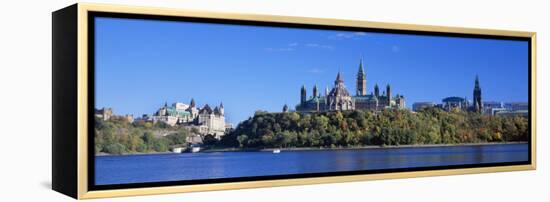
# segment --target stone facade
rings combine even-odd
[[[454,97],[449,97],[442,99],[442,106],[444,110],[449,111],[464,111],[468,110],[470,105],[467,99],[465,98],[464,98],[453,96]]]
[[[202,129],[201,133],[210,134],[214,135],[217,139],[224,135],[226,128],[224,113],[224,109],[223,104],[220,104],[220,106],[213,109],[208,105],[205,105],[199,112],[197,123],[202,126],[206,126],[207,127]]]
[[[356,95],[352,96],[345,87],[343,77],[340,71],[338,73],[333,88],[329,91],[327,87],[324,96],[317,94],[317,86],[315,85],[313,89],[313,94],[308,100],[305,86],[302,86],[300,103],[296,107],[296,111],[308,112],[309,111],[328,111],[351,110],[381,110],[387,108],[394,108],[405,109],[405,97],[398,94],[392,97],[391,92],[391,88],[389,84],[386,86],[386,90],[381,94],[377,83],[374,88],[374,92],[367,94],[366,85],[367,77],[363,67],[362,59],[359,64],[359,68],[356,79]]]
[[[104,120],[105,121],[109,120],[113,115],[113,111],[112,108],[105,108],[105,107],[101,109],[95,109],[95,116]]]
[[[340,72],[339,72],[334,83],[334,86],[327,96],[326,100],[327,100],[325,104],[327,105],[328,110],[351,110],[355,109],[355,103],[350,94],[347,90],[345,86]],[[317,111],[320,109],[316,109]]]
[[[191,122],[196,119],[198,113],[193,113],[197,111],[197,109],[186,104],[177,102],[168,107],[167,103],[162,107],[156,111],[152,117],[153,122],[161,121],[169,125],[173,126],[177,124],[183,124]]]
[[[190,104],[180,103],[179,102],[175,103],[170,106],[167,103],[153,114],[150,120],[155,123],[160,121],[172,126],[179,125],[184,125],[190,128],[196,128],[202,136],[208,134],[213,135],[217,138],[221,138],[225,134],[226,128],[224,113],[224,106],[221,104],[213,109],[207,104],[203,107],[199,109],[197,108],[194,100],[192,98]]]

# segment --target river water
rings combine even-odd
[[[270,152],[223,152],[201,153],[162,154],[115,156],[97,156],[95,160],[95,184],[100,185],[171,181],[258,176],[279,175],[349,171],[388,169],[456,165],[464,165],[486,163],[518,162],[528,160],[528,144],[496,144],[489,145],[450,146],[434,147],[361,149],[343,150],[284,151],[277,154]]]

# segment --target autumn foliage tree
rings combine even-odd
[[[486,116],[470,112],[447,112],[437,108],[428,108],[417,112],[412,112],[408,110],[388,109],[379,112],[355,110],[347,111],[304,113],[293,112],[283,113],[276,113],[258,112],[252,117],[240,123],[235,130],[223,137],[219,144],[226,147],[258,148],[279,147],[283,148],[294,147],[346,147],[372,145],[406,145],[429,144],[450,144],[519,141],[527,141],[529,135],[528,120],[523,117],[504,117]]]

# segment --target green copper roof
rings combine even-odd
[[[191,116],[190,112],[181,110],[178,110],[173,107],[167,107],[167,112],[169,116],[184,117],[186,117]]]

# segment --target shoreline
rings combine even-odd
[[[281,151],[310,151],[333,150],[351,150],[374,149],[385,149],[408,148],[427,148],[440,147],[463,146],[472,146],[495,145],[524,144],[529,144],[525,141],[519,141],[517,142],[497,142],[475,143],[446,144],[428,144],[406,145],[389,145],[385,146],[373,145],[364,146],[346,147],[336,147],[332,148],[318,147],[305,147],[283,148],[230,148],[208,149],[203,150],[197,153],[204,153],[227,152],[271,152],[277,149]],[[100,153],[95,155],[96,157],[101,156],[127,156],[150,155],[173,154],[179,154],[181,153],[167,152],[152,152],[150,153],[139,153],[117,154]]]
[[[350,150],[373,149],[385,149],[408,148],[422,148],[441,147],[464,146],[472,146],[495,145],[499,145],[522,144],[526,144],[529,142],[523,141],[516,142],[499,142],[477,143],[472,143],[450,144],[429,144],[407,145],[389,145],[385,146],[373,145],[364,146],[346,147],[336,147],[332,148],[318,147],[306,147],[284,148],[258,148],[240,149],[236,148],[224,149],[213,149],[202,151],[202,153],[215,152],[233,152],[231,151],[240,152],[245,152],[249,151],[256,152],[270,152],[276,149],[283,151],[300,151],[335,150]]]

